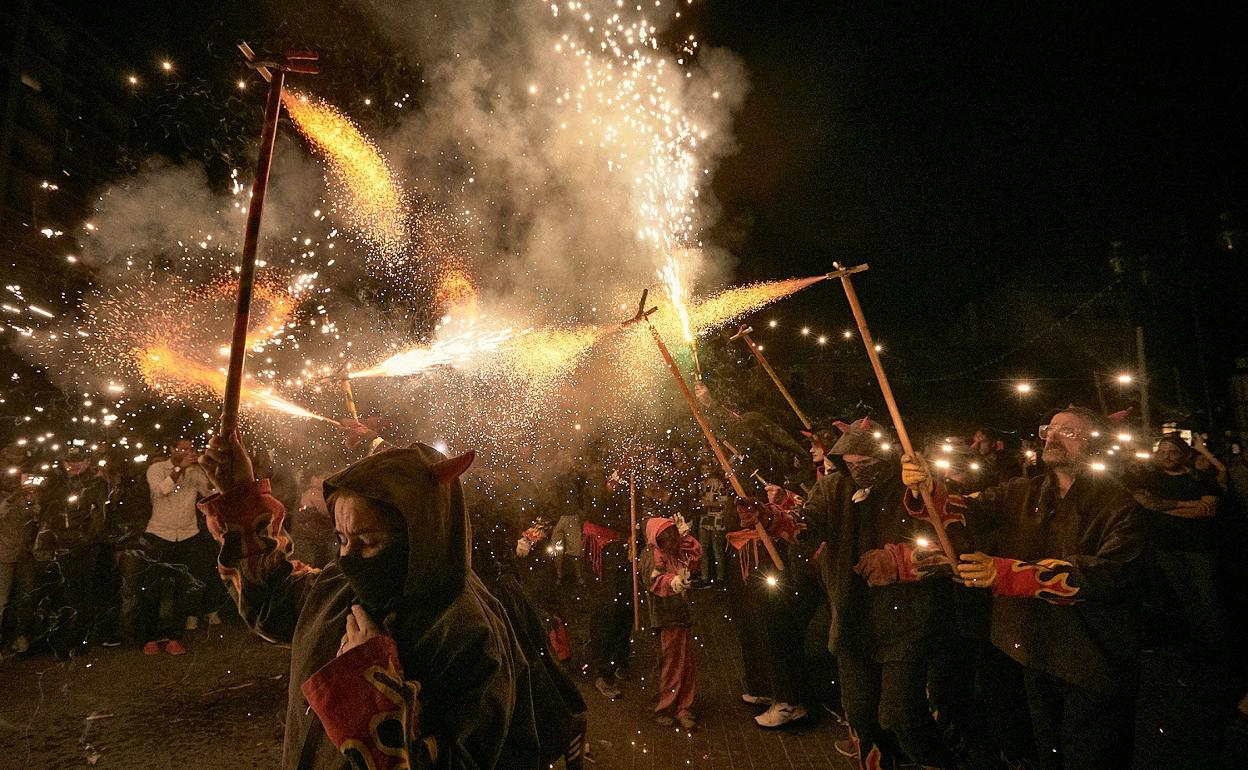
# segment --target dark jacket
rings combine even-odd
[[[853,502],[857,489],[848,475],[842,473],[823,477],[823,493],[808,504],[808,521],[822,519],[826,546],[816,562],[828,595],[830,618],[828,649],[834,653],[846,652],[881,662],[919,660],[952,631],[952,615],[947,603],[947,592],[932,579],[899,582],[882,586],[870,586],[853,569],[865,551],[911,543],[918,537],[934,539],[932,527],[926,520],[911,516],[904,503],[905,489],[898,476],[876,486],[864,500]]]
[[[984,492],[976,498],[950,498],[950,505],[965,504],[968,529],[976,548],[997,557],[997,584],[993,587],[992,640],[997,647],[1021,664],[1091,690],[1109,692],[1132,675],[1138,651],[1134,631],[1135,563],[1142,546],[1136,520],[1137,504],[1125,487],[1109,476],[1086,473],[1079,476],[1063,498],[1058,496],[1055,478],[1048,474],[1029,479],[1018,478]]]
[[[103,540],[106,526],[106,505],[109,495],[108,483],[89,469],[75,476],[62,472],[51,477],[39,496],[41,527],[44,531],[55,534],[55,548],[72,548],[79,545],[97,543]]]
[[[326,496],[338,488],[350,490],[399,509],[407,520],[409,561],[403,601],[388,634],[336,656],[355,594],[336,562],[320,571],[288,558],[292,546],[281,525],[284,512],[264,479],[208,498],[200,503],[213,533],[222,543],[219,564],[244,619],[263,637],[292,646],[283,766],[289,768],[398,767],[404,759],[414,767],[458,767],[536,766],[538,759],[527,663],[499,605],[470,569],[470,529],[459,480],[442,478],[437,472],[444,457],[430,446],[418,445],[374,454],[326,480]]]
[[[646,521],[646,531],[647,545],[642,554],[641,574],[647,589],[646,602],[650,617],[650,627],[655,628],[692,625],[692,615],[687,588],[679,592],[673,590],[673,580],[679,575],[685,580],[700,567],[701,547],[697,540],[687,534],[680,536],[677,555],[665,554],[656,544],[658,534],[677,525],[670,519],[654,517]]]

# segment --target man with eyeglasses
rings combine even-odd
[[[978,550],[960,555],[954,577],[962,584],[993,591],[991,634],[993,643],[1022,666],[1037,753],[1046,767],[1117,768],[1130,766],[1138,658],[1134,627],[1134,564],[1141,553],[1141,536],[1137,529],[1135,500],[1121,484],[1092,464],[1095,436],[1102,431],[1095,413],[1073,406],[1058,413],[1040,432],[1045,472],[1031,479],[1017,478],[973,496],[948,496],[947,509],[964,511],[968,534]],[[912,492],[907,502],[919,505],[917,492],[928,487],[940,501],[945,491],[934,483],[923,457],[904,458],[903,479]]]

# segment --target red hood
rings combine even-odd
[[[651,517],[645,521],[645,531],[647,544],[656,544],[657,538],[667,528],[675,526],[675,522],[671,519],[660,517]]]

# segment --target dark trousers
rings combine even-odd
[[[1125,692],[1095,693],[1035,670],[1025,670],[1024,680],[1038,758],[1043,767],[1067,770],[1112,770],[1131,767],[1135,714],[1135,687],[1127,687]]]
[[[196,574],[202,572],[203,544],[197,536],[174,543],[145,532],[138,548],[126,550],[121,558],[123,631],[130,641],[143,642],[159,639],[176,638],[181,634],[186,616],[200,613],[207,583]]]
[[[108,583],[100,573],[103,547],[100,543],[81,543],[57,555],[45,576],[48,591],[47,638],[57,654],[67,654],[79,645],[85,643],[94,630],[105,600],[103,591]]]
[[[785,560],[789,567],[779,577],[778,584],[774,587],[776,602],[768,614],[767,632],[776,658],[777,686],[774,697],[779,702],[795,704],[809,700],[819,688],[813,686],[810,677],[811,669],[805,653],[805,643],[810,622],[818,610],[826,601],[824,590],[809,562],[793,556],[793,549],[786,549]]]
[[[836,656],[841,680],[841,697],[850,725],[857,735],[861,757],[865,759],[873,750],[878,752],[884,766],[895,757],[898,749],[914,761],[925,765],[946,766],[950,764],[935,721],[928,708],[925,690],[928,664],[926,660],[914,661],[876,662],[852,653],[842,651]]]
[[[745,581],[741,579],[740,563],[741,555],[735,548],[728,548],[728,584],[730,605],[746,668],[746,685],[750,695],[769,697],[779,703],[800,704],[817,695],[825,698],[827,688],[812,682],[805,647],[808,627],[815,614],[827,600],[811,563],[798,557],[782,542],[777,544],[788,567],[784,572],[773,574],[770,561],[765,555],[759,568],[751,571]],[[766,580],[769,575],[776,578],[774,586]]]
[[[590,619],[590,656],[596,676],[608,678],[614,675],[617,669],[627,666],[633,619],[632,588],[631,575],[627,557],[612,553],[603,553],[602,579],[595,582],[594,593],[595,606]]]

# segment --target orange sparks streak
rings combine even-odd
[[[350,119],[324,101],[288,89],[283,92],[283,103],[299,130],[316,149],[324,155],[329,167],[330,186],[339,194],[346,221],[387,258],[399,257],[410,239],[407,224],[408,200],[397,178],[374,143],[360,131]]]
[[[162,392],[187,395],[200,391],[208,391],[219,396],[223,394],[226,380],[224,372],[204,366],[165,346],[155,346],[144,349],[134,349],[132,353],[142,377],[149,387]],[[242,395],[242,406],[266,408],[292,416],[338,424],[334,420],[311,412],[267,390],[256,389],[245,384]]]
[[[764,282],[728,289],[697,303],[691,310],[692,325],[700,335],[738,320],[748,314],[826,279],[823,275],[806,278]]]

